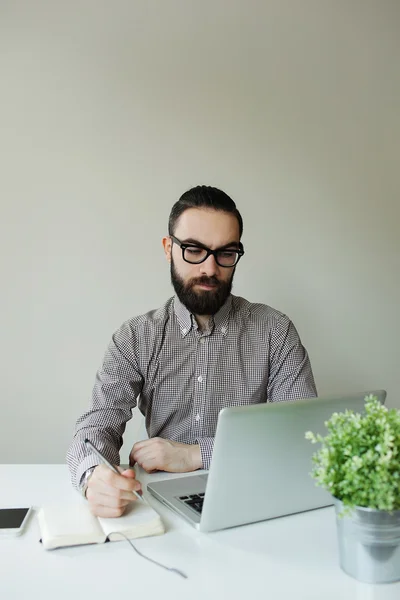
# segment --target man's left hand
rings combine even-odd
[[[196,470],[202,467],[201,453],[199,445],[190,445],[177,442],[158,437],[135,443],[131,451],[129,459],[131,465],[136,461],[146,472],[152,472],[157,470],[161,470],[169,472],[187,472]]]

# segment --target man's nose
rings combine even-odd
[[[213,255],[210,255],[204,262],[200,263],[200,265],[201,273],[209,277],[216,275],[218,272],[219,268]]]

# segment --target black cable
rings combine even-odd
[[[122,536],[132,547],[136,552],[138,554],[143,558],[169,571],[173,572],[177,574],[183,578],[187,579],[188,577],[186,574],[179,570],[175,568],[168,567],[164,564],[160,563],[153,559],[145,555],[137,549],[128,537],[124,534],[120,532],[112,532],[108,535],[113,535],[117,534]]]

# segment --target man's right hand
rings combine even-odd
[[[118,475],[105,465],[98,465],[93,472],[89,479],[86,495],[92,514],[99,517],[118,517],[122,515],[129,503],[138,499],[133,492],[134,491],[141,493],[141,486],[140,482],[136,480],[135,472],[129,469],[122,472]]]

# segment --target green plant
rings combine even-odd
[[[321,443],[321,447],[313,456],[314,467],[311,476],[316,480],[316,484],[326,489],[335,497],[342,501],[345,507],[361,506],[380,510],[391,511],[400,509],[400,411],[393,409],[389,410],[381,404],[375,396],[370,395],[365,398],[365,415],[348,410],[343,413],[334,413],[325,424],[329,432],[325,437],[308,431],[305,436],[313,443]]]

